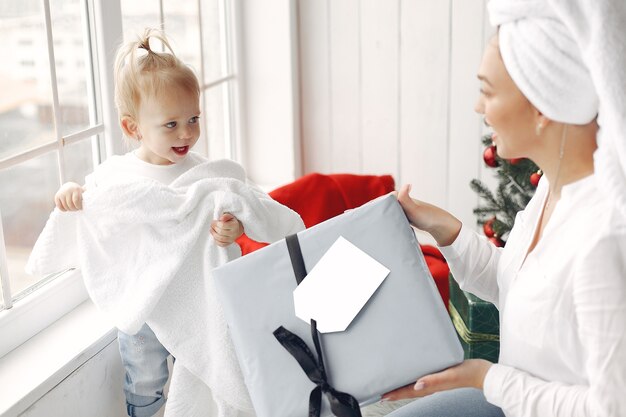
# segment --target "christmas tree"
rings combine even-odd
[[[517,213],[525,207],[533,195],[542,173],[533,162],[525,158],[505,160],[498,156],[496,147],[492,143],[491,134],[483,136],[482,141],[486,147],[483,154],[484,161],[488,166],[496,169],[498,182],[497,191],[493,192],[478,179],[471,180],[470,187],[481,197],[481,204],[472,211],[476,214],[478,224],[482,224],[485,235],[497,246],[503,246],[513,225]]]

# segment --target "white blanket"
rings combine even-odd
[[[72,267],[80,267],[90,297],[99,309],[109,316],[117,327],[126,333],[135,334],[143,323],[148,323],[164,346],[176,358],[165,415],[175,417],[209,416],[212,393],[221,416],[237,415],[237,410],[252,411],[251,404],[211,279],[211,269],[242,255],[239,247],[233,244],[225,248],[218,247],[210,235],[210,222],[225,212],[231,213],[241,221],[248,236],[257,241],[272,242],[303,229],[303,224],[298,214],[273,200],[257,188],[246,184],[244,171],[238,164],[227,160],[204,163],[191,169],[168,186],[153,180],[114,181],[84,192],[82,211],[65,213],[55,210],[51,215],[31,254],[27,268],[30,273],[46,274]]]

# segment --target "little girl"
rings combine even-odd
[[[124,155],[112,156],[96,168],[92,174],[88,175],[84,186],[70,182],[63,185],[55,195],[55,206],[62,211],[76,211],[82,209],[84,191],[120,180],[132,178],[149,178],[167,186],[192,168],[208,161],[191,150],[200,136],[200,89],[198,80],[192,70],[175,56],[165,36],[155,29],[147,29],[140,39],[122,46],[118,52],[115,67],[115,98],[121,127],[126,137],[137,142],[139,148]],[[168,378],[167,358],[170,354],[157,338],[149,326],[145,323],[138,332],[132,335],[119,331],[118,336],[120,351],[126,374],[124,388],[129,416],[145,417],[154,415],[166,401],[162,391]],[[243,223],[230,213],[222,213],[219,218],[211,222],[210,234],[218,246],[225,247],[232,244],[244,231]],[[301,221],[295,212],[282,210],[279,214],[288,216],[284,234],[303,228]],[[151,49],[150,39],[156,39],[162,42],[169,52],[156,52]]]

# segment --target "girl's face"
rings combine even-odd
[[[168,165],[182,161],[198,140],[200,133],[199,117],[200,113],[199,98],[197,94],[176,88],[171,88],[146,98],[140,104],[135,127],[135,138],[139,140],[140,146],[137,153],[138,157],[146,162],[158,165]]]
[[[493,130],[493,140],[497,147],[497,152],[500,157],[508,159],[525,157],[532,159],[533,147],[537,140],[535,129],[539,113],[519,90],[506,69],[499,51],[497,36],[494,36],[485,49],[478,73],[478,77],[481,83],[480,95],[475,107],[476,112],[484,115],[485,121]]]

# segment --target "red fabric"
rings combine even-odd
[[[342,174],[325,175],[317,173],[311,173],[268,193],[273,199],[297,212],[301,217],[307,228],[341,214],[346,210],[358,207],[371,200],[394,190],[394,179],[389,175],[380,176],[366,175]],[[449,294],[448,283],[448,267],[442,255],[435,247],[427,245],[421,245],[429,269],[435,281],[443,300],[447,304]],[[254,241],[243,235],[237,241],[241,248],[243,256],[268,244]]]
[[[449,282],[448,278],[449,274],[449,267],[442,254],[436,247],[429,245],[420,245],[422,251],[424,255],[426,263],[434,279],[439,292],[446,306],[448,305],[449,295]]]

